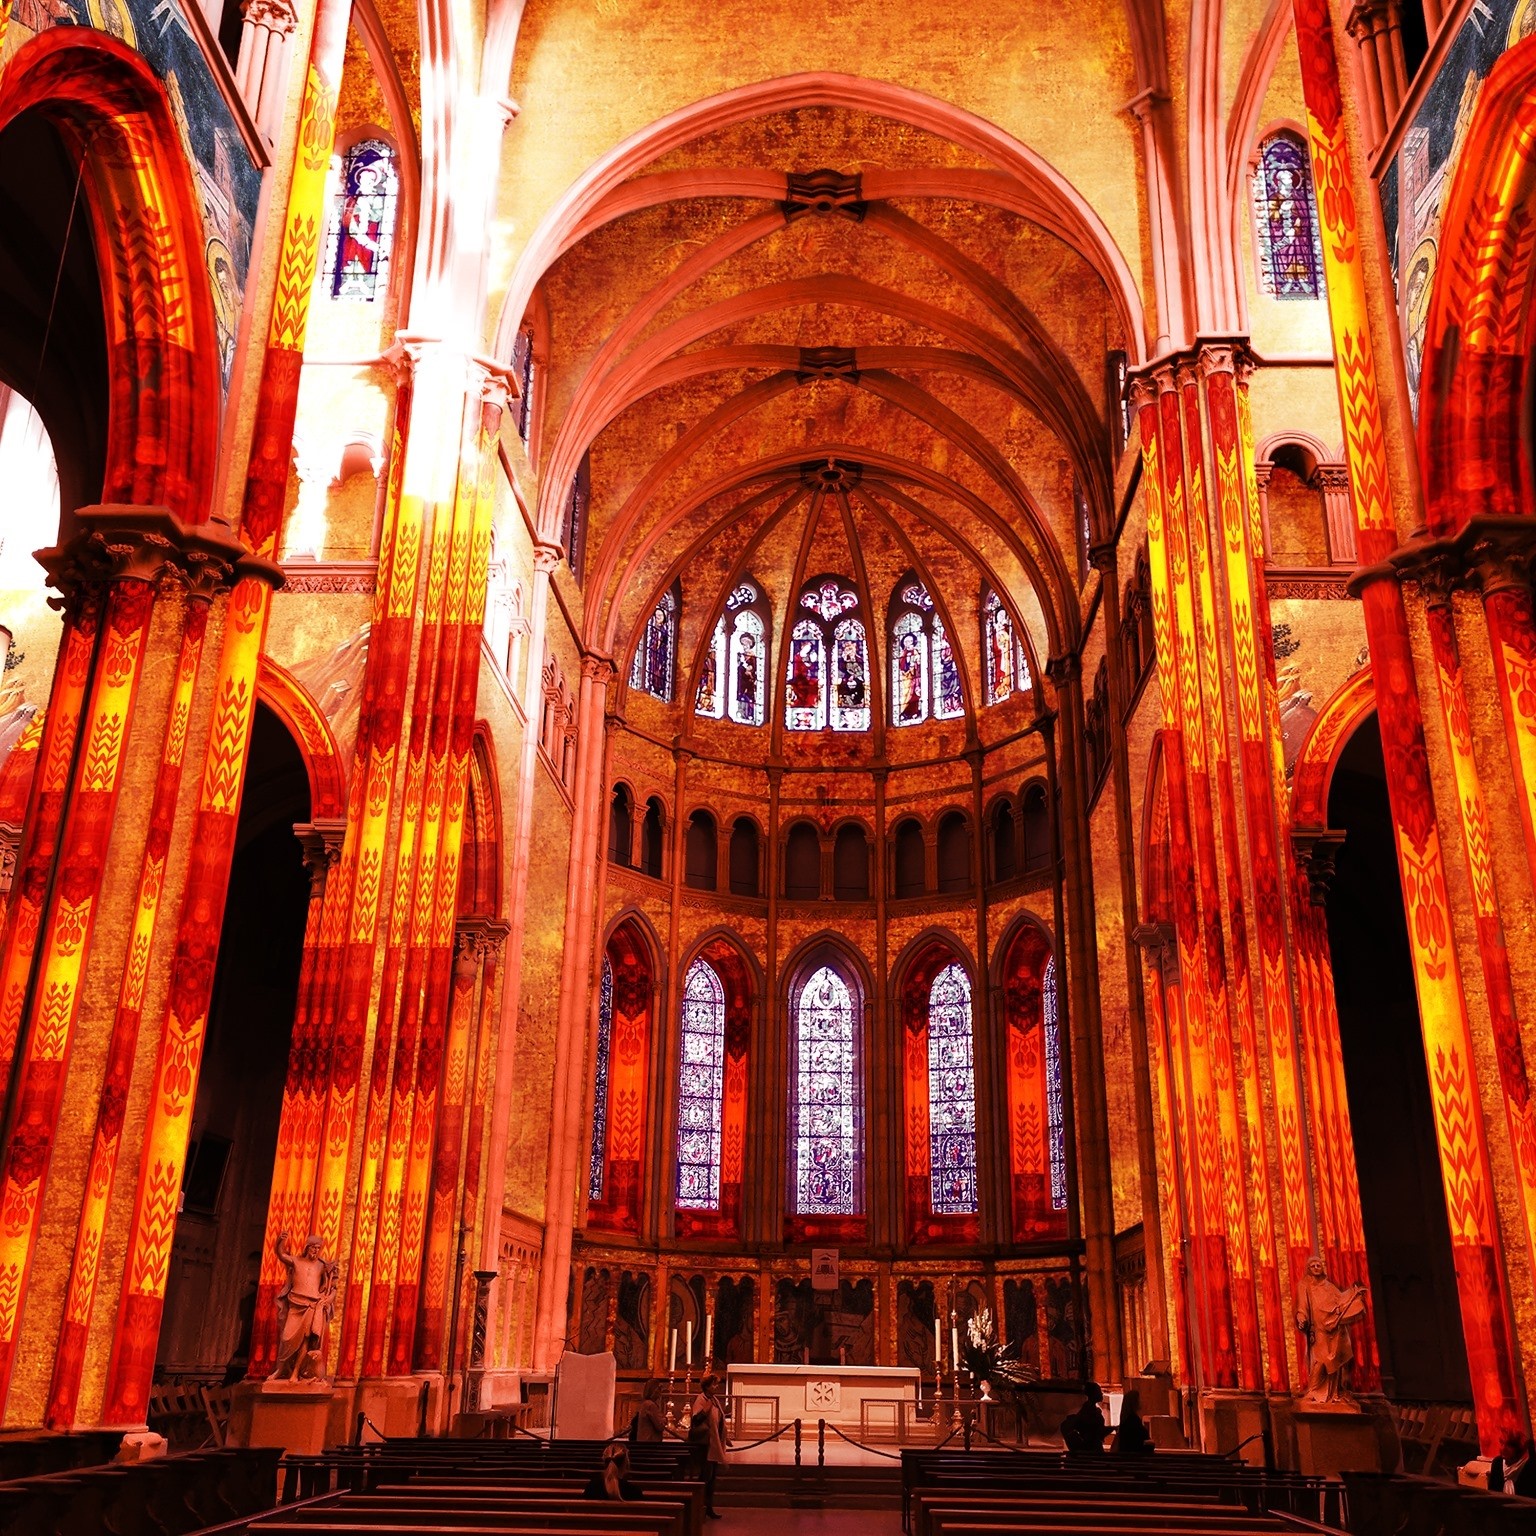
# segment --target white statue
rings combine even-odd
[[[1342,1290],[1328,1278],[1322,1259],[1315,1254],[1308,1260],[1306,1276],[1299,1289],[1296,1317],[1297,1327],[1306,1335],[1310,1348],[1309,1387],[1303,1401],[1316,1405],[1347,1403],[1345,1384],[1346,1371],[1354,1353],[1347,1326],[1365,1314],[1365,1287],[1357,1282]]]
[[[318,1379],[323,1367],[327,1332],[334,1305],[338,1265],[321,1257],[321,1238],[310,1235],[298,1257],[287,1249],[288,1233],[278,1233],[274,1252],[287,1271],[287,1279],[276,1299],[279,1335],[276,1364],[271,1379],[277,1381]]]

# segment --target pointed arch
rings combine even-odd
[[[1377,703],[1369,664],[1349,678],[1330,697],[1312,723],[1297,758],[1293,774],[1292,824],[1296,829],[1319,830],[1327,827],[1329,793],[1338,758],[1362,720],[1375,709]]]
[[[1063,1059],[1066,1049],[1057,1002],[1060,981],[1052,935],[1032,914],[1021,914],[997,949],[996,973],[1006,1042],[1012,1234],[1015,1242],[1064,1240],[1070,1230]]]
[[[649,925],[639,913],[626,913],[615,922],[604,946],[600,969],[597,1031],[593,1053],[593,1118],[589,1164],[587,1218],[589,1227],[613,1232],[638,1233],[640,1224],[651,1047],[661,950]]]
[[[680,1238],[740,1238],[745,1177],[750,1047],[753,1014],[760,987],[758,969],[735,935],[718,928],[695,944],[683,963],[683,1013],[678,1066],[677,1162],[675,1233]],[[689,1051],[689,981],[698,966],[705,966],[719,990],[718,1053],[701,1028],[695,1050]],[[684,1167],[702,1168],[704,1155],[713,1157],[713,1186],[701,1200],[697,1181],[685,1203]],[[713,1019],[700,1021],[713,1030]],[[696,1079],[690,1096],[690,1074]]]
[[[81,187],[102,287],[110,372],[110,409],[100,503],[166,507],[186,525],[204,523],[210,512],[218,445],[219,412],[207,404],[220,398],[219,347],[196,194],[164,87],[140,55],[100,30],[70,27],[49,29],[28,40],[7,62],[0,78],[0,132],[28,112],[36,112],[58,130],[73,153],[83,155]],[[63,536],[68,537],[71,508],[66,503]]]
[[[319,820],[343,819],[347,810],[346,777],[333,731],[312,695],[293,674],[265,654],[260,659],[258,678],[258,698],[279,717],[299,748],[309,780],[312,819]]]

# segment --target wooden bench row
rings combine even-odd
[[[268,1510],[275,1500],[279,1449],[195,1451],[134,1464],[94,1466],[0,1483],[0,1530],[11,1536],[99,1536],[103,1532],[153,1532],[179,1536]]]

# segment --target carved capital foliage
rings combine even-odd
[[[1173,924],[1166,922],[1146,922],[1136,925],[1132,930],[1131,939],[1141,949],[1148,964],[1161,967],[1170,980],[1177,976],[1177,939]]]
[[[533,553],[533,563],[535,572],[548,576],[558,567],[564,557],[564,551],[558,544],[536,544]]]
[[[255,25],[260,26],[284,36],[290,35],[297,26],[297,15],[295,7],[287,0],[247,0],[242,8],[245,19]]]
[[[1324,907],[1336,868],[1336,858],[1347,836],[1344,832],[1321,828],[1296,827],[1292,832],[1292,840],[1299,866],[1307,879],[1311,904],[1317,907]]]
[[[1081,672],[1081,658],[1075,653],[1063,653],[1048,658],[1044,668],[1047,679],[1058,689],[1077,679]]]
[[[1533,558],[1536,554],[1536,529],[1531,518],[1477,518],[1470,522],[1458,541],[1463,551],[1468,578],[1486,596],[1505,590],[1530,591]]]
[[[64,544],[38,554],[51,582],[67,604],[89,589],[98,589],[118,580],[138,580],[156,584],[169,580],[183,585],[191,596],[207,600],[242,576],[255,561],[225,523],[212,521],[188,528],[166,509],[119,505],[82,507],[75,515],[79,530]]]
[[[1127,388],[1127,400],[1132,412],[1137,413],[1144,407],[1153,403],[1156,397],[1156,389],[1151,379],[1145,374],[1136,374],[1130,378]]]
[[[606,688],[616,674],[615,664],[610,657],[593,654],[583,655],[580,663],[582,676],[591,681],[594,685]]]

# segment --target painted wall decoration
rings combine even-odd
[[[1500,55],[1536,30],[1536,0],[1479,0],[1469,12],[1394,155],[1380,173],[1378,186],[1402,325],[1411,401],[1416,418],[1424,332],[1437,262],[1443,211],[1483,81]]]

